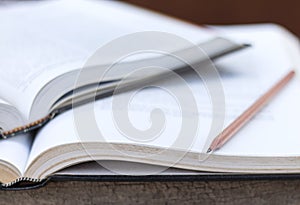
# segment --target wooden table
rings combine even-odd
[[[216,203],[223,204],[299,204],[300,198],[300,179],[294,180],[285,180],[280,179],[276,180],[246,180],[224,181],[166,182],[111,182],[81,181],[49,182],[46,187],[31,190],[19,191],[0,191],[1,204],[56,204],[151,204],[212,204]]]

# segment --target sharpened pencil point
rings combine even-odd
[[[213,151],[211,150],[213,149],[209,148],[206,153],[209,153]]]
[[[245,47],[251,47],[252,45],[248,43],[246,43],[241,46]]]

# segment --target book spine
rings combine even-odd
[[[7,188],[12,186],[18,183],[23,182],[27,182],[38,183],[43,181],[42,179],[38,179],[27,177],[22,177],[15,179],[15,180],[8,183],[2,183],[1,186]]]
[[[28,133],[37,129],[43,126],[55,117],[58,113],[59,112],[55,111],[40,119],[26,125],[15,128],[11,130],[6,131],[0,130],[0,139],[6,139],[15,136],[15,135]]]

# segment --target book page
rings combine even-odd
[[[114,39],[127,34],[143,31],[160,31],[172,33],[183,37],[195,43],[203,42],[209,38],[212,38],[213,32],[167,17],[118,2],[110,1],[61,0],[57,1],[28,2],[9,5],[10,6],[0,7],[0,51],[1,59],[0,66],[3,70],[5,74],[0,84],[0,95],[13,104],[21,111],[24,116],[29,117],[29,115],[32,103],[38,93],[45,84],[59,75],[75,69],[81,68],[87,60],[98,48]]]
[[[245,26],[229,28],[223,27],[214,28],[222,30],[222,34],[237,40],[245,41],[252,44],[252,48],[233,54],[218,61],[217,66],[221,74],[226,99],[226,115],[224,128],[238,116],[273,85],[293,68],[297,68],[296,62],[285,49],[292,49],[296,54],[298,50],[298,43],[293,45],[292,40],[283,35],[280,28],[274,25],[259,25],[257,26]],[[296,122],[300,112],[298,108],[300,100],[297,94],[300,85],[295,79],[273,100],[244,128],[231,140],[215,154],[239,156],[299,156],[299,137],[300,131]],[[111,113],[111,98],[100,100],[95,103],[95,118],[106,142],[135,143],[165,148],[169,148],[180,130],[181,119],[176,106],[176,101],[167,93],[156,88],[150,88],[140,92],[133,97],[133,104],[129,105],[129,115],[133,125],[141,129],[146,129],[150,126],[149,113],[154,107],[158,107],[164,111],[167,121],[163,134],[159,137],[147,142],[136,141],[124,136],[117,127]],[[64,144],[84,141],[86,139],[78,134],[78,128],[74,121],[74,114],[70,111],[59,116],[42,129],[34,142],[29,159],[29,164],[42,152],[50,148]],[[201,152],[205,143],[211,118],[210,112],[211,106],[205,93],[205,87],[191,75],[185,78],[195,93],[200,111],[198,115],[200,122],[198,135],[192,143],[189,151]],[[165,85],[176,86],[170,81],[164,81]],[[87,130],[90,127],[86,124],[86,135],[94,135]],[[283,46],[282,42],[290,42]],[[81,112],[86,112],[83,107]],[[287,45],[293,47],[287,48]]]
[[[32,141],[32,136],[23,134],[18,135],[9,139],[1,140],[0,141],[0,148],[1,150],[0,155],[0,159],[13,165],[18,169],[20,173],[24,172],[30,151],[30,149]]]
[[[274,40],[268,44],[269,49],[261,53],[261,58],[257,63],[261,69],[256,71],[260,73],[267,71],[261,78],[259,88],[263,88],[264,84],[266,84],[269,78],[275,78],[276,73],[285,69],[293,69],[297,72],[295,78],[272,100],[268,104],[255,118],[236,134],[236,136],[231,140],[221,149],[217,151],[217,154],[225,155],[244,156],[261,156],[280,157],[299,156],[300,154],[298,147],[300,146],[299,135],[300,137],[300,130],[298,124],[298,117],[300,113],[299,105],[300,101],[300,94],[299,90],[300,82],[299,72],[300,66],[300,53],[299,40],[294,36],[283,28],[273,24],[262,25],[217,27],[216,29],[221,30],[223,35],[230,36],[235,39],[239,38],[242,40],[248,38],[247,32],[251,32],[255,29],[257,30],[254,34],[258,35],[264,31],[266,34],[263,40],[266,45],[270,38]],[[272,30],[279,35],[276,39],[273,34],[266,31]],[[264,117],[263,113],[268,113]]]
[[[31,146],[32,140],[32,136],[21,134],[22,135],[7,139],[0,139],[0,160],[11,164],[16,167],[21,174],[24,170],[29,154]],[[3,130],[8,130],[21,125],[25,122],[24,118],[18,111],[15,107],[6,101],[0,98],[0,128]]]
[[[217,62],[217,66],[220,72],[224,89],[226,102],[225,106],[226,114],[224,128],[227,126],[265,92],[292,69],[299,66],[286,49],[290,49],[298,53],[298,44],[285,36],[279,26],[267,25],[232,27],[234,28],[218,27],[214,29],[221,30],[223,34],[236,40],[245,41],[252,44],[252,48],[224,57]],[[250,122],[231,140],[214,154],[234,156],[299,156],[299,137],[300,132],[297,119],[300,114],[298,107],[300,101],[299,82],[297,77]],[[157,88],[149,88],[140,92],[133,97],[128,109],[131,123],[139,129],[146,129],[151,126],[150,113],[156,106],[163,110],[167,120],[164,131],[159,137],[149,141],[133,140],[123,135],[116,126],[112,113],[111,98],[97,101],[94,106],[95,117],[97,124],[103,135],[105,142],[129,143],[159,147],[164,149],[169,148],[176,139],[180,130],[181,123],[180,110],[171,94]],[[42,129],[36,137],[29,159],[29,164],[43,152],[50,148],[64,144],[84,142],[86,138],[78,133],[78,124],[75,123],[73,110],[59,116]],[[187,75],[185,78],[194,92],[198,103],[198,111],[197,116],[200,120],[198,134],[191,143],[189,151],[196,152],[202,152],[207,140],[207,135],[211,121],[211,105],[203,84],[192,75]],[[172,84],[172,80],[163,82],[162,85],[180,89],[180,85]],[[88,132],[91,123],[84,123],[86,134],[92,136],[92,131]],[[84,106],[80,108],[83,113],[87,112]],[[190,118],[195,117],[191,112]]]
[[[4,161],[4,163],[9,163],[18,169],[21,174],[24,171],[26,163],[28,159],[32,141],[32,136],[24,134],[8,139],[0,139],[0,161]],[[23,117],[11,104],[4,100],[0,98],[0,126],[2,130],[8,130],[21,125],[25,122]]]

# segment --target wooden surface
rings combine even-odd
[[[299,21],[300,17],[300,11],[299,13],[300,4],[300,0],[221,0],[183,0],[185,1],[177,0],[124,0],[127,2],[154,10],[196,23],[197,24],[234,24],[257,23],[272,22],[280,24],[286,27],[299,36],[300,36],[300,25]]]
[[[32,190],[20,191],[0,191],[0,204],[50,204],[136,204],[216,204],[286,204],[299,204],[300,198],[300,180],[274,180],[270,181],[260,180],[246,180],[242,181],[231,181],[175,182],[87,182],[79,181],[57,182],[49,182],[46,187]]]

